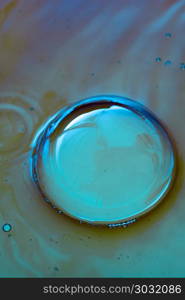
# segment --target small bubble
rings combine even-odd
[[[12,228],[13,227],[9,224],[5,224],[2,226],[2,230],[5,232],[10,232]]]
[[[34,107],[30,107],[30,109],[29,107],[30,111],[34,111]]]
[[[159,57],[158,57],[154,60],[157,62],[161,62],[163,60]]]
[[[165,66],[168,66],[172,64],[173,63],[169,60],[166,60],[164,63]]]
[[[54,267],[55,272],[56,271],[59,271],[59,268],[58,267]]]
[[[95,76],[95,73],[93,73],[89,74],[93,77]]]
[[[172,37],[172,34],[170,32],[166,32],[165,35],[165,37],[170,38]]]
[[[180,63],[180,68],[181,70],[185,70],[185,63]]]

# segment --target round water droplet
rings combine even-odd
[[[12,230],[12,226],[9,224],[4,224],[2,228],[4,232],[10,232]]]
[[[169,60],[166,60],[164,63],[165,66],[169,66],[173,63]]]
[[[93,224],[117,224],[134,219],[146,213],[159,203],[170,188],[174,176],[175,162],[174,151],[167,132],[156,117],[147,109],[137,102],[122,97],[112,96],[99,96],[83,100],[63,109],[48,121],[37,137],[33,151],[32,170],[33,178],[43,196],[48,198],[51,204],[68,215],[76,219]]]
[[[157,62],[161,62],[163,60],[159,57],[158,57],[154,60]]]
[[[181,63],[180,65],[180,69],[183,70],[185,70],[185,63]]]
[[[166,38],[171,38],[172,36],[173,35],[169,32],[166,32],[165,35]]]

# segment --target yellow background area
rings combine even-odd
[[[185,70],[179,66],[185,61],[185,41],[184,37],[185,21],[185,0],[152,1],[142,0],[65,0],[61,1],[47,0],[17,0],[12,1],[0,0],[0,224],[9,223],[13,226],[11,233],[0,232],[0,277],[185,277],[185,240],[184,236],[185,228],[184,168],[185,150],[184,128],[185,122]],[[101,94],[111,94],[120,95],[140,101],[153,111],[166,125],[174,140],[178,154],[177,177],[172,190],[156,209],[127,228],[113,229],[93,227],[76,222],[65,216],[58,215],[42,200],[30,178],[29,160],[31,152],[31,142],[37,130],[52,114],[65,105],[84,98]],[[169,59],[172,64],[165,64]],[[156,62],[157,57],[162,61]],[[164,35],[171,32],[171,36]]]

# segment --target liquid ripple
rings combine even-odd
[[[28,150],[29,145],[33,130],[35,126],[38,122],[39,116],[41,112],[39,105],[27,96],[15,93],[1,93],[0,96],[0,153],[1,157],[12,158]]]

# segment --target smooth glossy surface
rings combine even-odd
[[[173,150],[167,134],[153,114],[137,102],[122,97],[110,96],[101,96],[83,100],[61,111],[47,123],[36,140],[33,157],[33,172],[36,183],[49,201],[58,209],[79,220],[96,224],[107,224],[127,221],[145,213],[158,203],[168,190],[173,178],[175,161]]]

